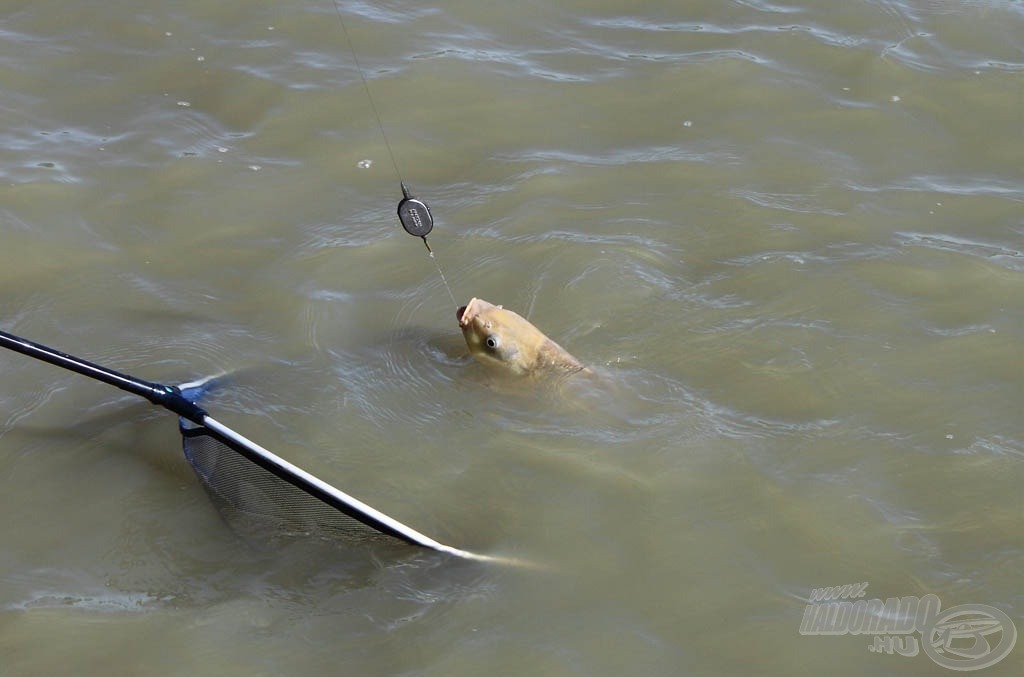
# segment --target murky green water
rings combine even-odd
[[[1002,609],[1024,633],[1024,347],[1024,3],[996,1],[589,3],[342,2],[340,6],[403,177],[433,208],[438,224],[430,239],[459,303],[476,295],[519,311],[599,372],[601,378],[551,395],[491,381],[462,351],[452,304],[424,247],[397,227],[398,180],[331,1],[195,2],[3,2],[0,52],[0,328],[151,380],[174,383],[225,370],[239,375],[207,403],[220,420],[377,507],[450,544],[549,564],[546,572],[464,562],[395,546],[270,545],[240,539],[223,524],[182,456],[173,417],[125,394],[12,353],[0,355],[0,661],[6,674],[314,674],[949,674],[929,658],[871,653],[869,636],[804,636],[798,631],[812,588],[868,581],[867,598],[937,595],[945,608],[973,602]],[[1021,674],[1024,650],[1020,645],[984,674]]]

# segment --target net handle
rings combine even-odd
[[[201,426],[207,414],[201,407],[183,397],[178,388],[147,381],[124,374],[32,341],[14,335],[0,330],[0,345],[11,350],[110,385],[148,400],[152,403],[163,407]]]

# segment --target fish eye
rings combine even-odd
[[[488,348],[493,349],[497,349],[500,345],[500,340],[497,335],[491,334],[485,340],[485,344]]]

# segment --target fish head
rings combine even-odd
[[[517,373],[524,373],[528,367],[524,362],[524,349],[523,342],[534,342],[539,331],[517,314],[478,298],[472,298],[468,304],[458,309],[457,318],[468,347],[473,356],[483,362],[503,366]]]
[[[499,365],[516,374],[523,375],[535,372],[547,367],[558,367],[576,369],[582,368],[576,360],[524,318],[514,312],[475,297],[468,304],[457,309],[456,316],[470,352],[480,361],[492,365]]]

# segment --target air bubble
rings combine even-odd
[[[357,163],[357,167],[361,169],[368,169],[373,165],[372,160],[367,159],[363,159]]]

